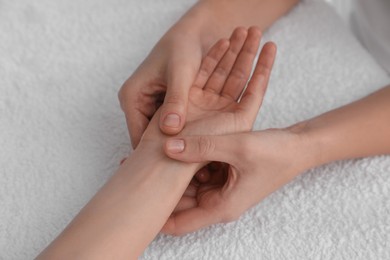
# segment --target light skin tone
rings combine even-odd
[[[264,93],[276,48],[271,44],[264,46],[257,72],[252,80],[253,89],[249,87],[240,104],[234,98],[242,92],[225,85],[242,85],[242,78],[247,79],[248,61],[242,64],[237,61],[241,55],[232,56],[229,69],[205,69],[200,62],[204,57],[204,63],[211,67],[215,60],[225,60],[216,53],[226,53],[237,39],[242,39],[239,33],[230,39],[228,46],[222,41],[206,56],[212,42],[221,37],[225,37],[232,28],[240,24],[246,26],[254,24],[264,30],[296,4],[298,0],[247,0],[244,5],[241,0],[224,1],[202,0],[190,9],[164,36],[137,70],[124,85],[119,94],[122,108],[125,112],[133,147],[138,147],[108,182],[86,206],[60,235],[37,259],[136,259],[161,228],[166,233],[180,235],[214,223],[232,221],[247,209],[306,169],[334,160],[389,153],[388,141],[380,140],[388,130],[389,113],[383,114],[384,102],[382,96],[389,98],[389,88],[360,103],[349,106],[288,128],[249,133]],[[198,180],[192,179],[194,173],[213,160],[228,163],[220,167],[203,168],[198,174]],[[371,141],[367,141],[364,129],[356,129],[356,124],[363,124],[365,130],[378,130]],[[315,156],[305,153],[297,159],[296,152],[304,147],[318,151]],[[164,144],[165,134],[176,134],[180,132],[180,138]],[[227,151],[237,155],[242,152],[245,165],[228,155]],[[263,183],[251,194],[245,197],[243,190],[254,188],[256,182]],[[267,155],[249,144],[257,141],[259,147],[270,148]],[[212,214],[211,205],[221,209],[222,213]],[[232,148],[232,144],[238,144],[239,137],[243,140],[236,150]],[[195,163],[189,163],[189,154],[196,156]],[[372,114],[371,110],[380,113],[379,119]],[[213,84],[208,83],[213,76],[217,78]],[[293,164],[288,160],[293,154],[295,160]],[[162,149],[171,157],[178,160],[168,159]],[[259,172],[258,161],[264,162]],[[210,133],[218,136],[203,136]],[[236,132],[247,132],[229,136]],[[279,150],[284,151],[282,159]],[[243,204],[237,209],[234,205]]]
[[[258,25],[263,31],[300,1],[296,0],[246,0],[244,5],[242,0],[221,1],[217,0],[204,0],[197,3],[169,30],[155,47],[145,61],[123,86],[119,95],[121,103],[127,119],[131,139],[134,146],[136,146],[150,118],[163,100],[154,98],[159,93],[167,92],[162,109],[162,116],[160,122],[161,131],[168,134],[176,134],[182,129],[188,102],[189,87],[199,66],[198,61],[215,39],[224,36],[232,27],[239,24],[246,25]],[[217,163],[212,167],[203,168],[199,171],[177,206],[174,213],[164,227],[163,232],[174,234],[183,234],[214,223],[226,221],[237,218],[243,210],[230,212],[226,209],[217,212],[214,216],[207,214],[207,219],[201,218],[193,222],[179,221],[187,216],[192,220],[195,216],[184,210],[199,207],[199,186],[204,186],[216,183],[221,186],[222,173]],[[337,138],[323,142],[330,146],[334,142],[333,146],[337,152],[332,151],[322,160],[314,160],[305,153],[301,153],[303,158],[296,158],[296,161],[304,161],[294,171],[290,170],[289,178],[285,178],[264,192],[262,197],[287,182],[298,173],[310,167],[331,161],[381,153],[380,146],[376,146],[376,142],[369,142],[361,149],[350,149],[358,144],[349,143],[343,146],[343,143],[337,143]],[[328,116],[324,115],[318,118],[301,123],[293,127],[279,130],[261,132],[253,135],[266,135],[268,140],[272,136],[289,139],[290,137],[305,136],[304,131],[306,123],[310,122],[307,127],[317,121],[326,125]],[[329,129],[342,135],[351,128],[357,137],[359,133],[355,124],[366,123],[355,120],[343,128],[342,122],[332,124],[337,127]],[[177,127],[170,127],[164,124],[163,119],[169,114],[177,114],[180,119]],[[282,169],[287,160],[283,160],[279,166]],[[312,145],[316,143],[315,138],[310,138]],[[245,209],[251,206],[255,200],[251,203],[247,203]],[[317,161],[311,165],[306,164],[311,161]],[[151,79],[144,75],[154,75]],[[214,173],[210,181],[210,171]],[[324,132],[322,138],[328,136]],[[323,131],[329,130],[323,126]],[[271,150],[274,154],[279,151]],[[302,141],[301,146],[307,143]],[[222,217],[219,212],[224,212]],[[332,116],[335,120],[338,116]],[[177,142],[175,146],[181,146]],[[346,140],[350,137],[348,133]],[[291,167],[285,165],[286,169]],[[257,201],[261,200],[261,195]],[[354,157],[353,152],[357,153]],[[223,205],[221,207],[229,208]]]
[[[159,124],[162,132],[166,134],[177,134],[182,130],[187,120],[188,112],[189,93],[200,67],[200,62],[214,42],[229,35],[232,30],[238,26],[248,27],[253,25],[264,30],[280,17],[287,12],[299,1],[295,0],[232,0],[228,1],[216,0],[200,0],[162,37],[145,60],[125,83],[118,94],[122,109],[125,113],[131,139],[134,149],[137,145],[150,120],[163,101]]]
[[[136,259],[159,232],[177,204],[194,175],[205,164],[201,163],[188,164],[171,159],[164,154],[163,147],[166,136],[159,130],[159,122],[162,112],[158,110],[146,129],[138,146],[120,168],[90,201],[67,227],[36,259]],[[264,95],[277,49],[273,43],[267,43],[263,47],[253,75],[244,92],[244,88],[249,76],[261,36],[260,29],[252,27],[248,30],[243,28],[236,29],[229,40],[219,40],[203,60],[202,65],[191,89],[188,104],[187,123],[182,133],[186,135],[223,134],[248,131],[251,129]],[[243,91],[240,102],[236,101]]]
[[[340,160],[386,154],[390,154],[390,85],[365,98],[340,108],[284,129],[272,129],[254,132],[215,136],[196,136],[176,138],[168,140],[165,146],[166,154],[172,158],[185,162],[205,162],[216,161],[228,164],[212,173],[205,171],[201,181],[191,183],[171,216],[162,230],[166,234],[181,235],[216,223],[232,221],[238,219],[241,214],[306,170],[327,163]],[[171,142],[177,144],[172,147]]]

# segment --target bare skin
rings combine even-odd
[[[163,153],[163,146],[166,136],[159,130],[160,111],[158,110],[148,126],[138,146],[120,168],[83,209],[60,235],[36,258],[39,259],[136,259],[159,232],[170,215],[196,172],[202,167],[202,163],[187,164],[170,159]],[[268,43],[263,47],[254,73],[240,101],[233,97],[241,94],[247,81],[261,36],[260,29],[252,27],[248,30],[243,28],[236,29],[229,40],[221,40],[213,47],[203,61],[191,93],[188,108],[187,124],[183,132],[187,135],[200,135],[208,133],[219,134],[250,131],[264,95],[276,53],[276,49],[274,43]],[[244,74],[237,74],[238,68]]]
[[[166,153],[172,158],[185,162],[203,162],[218,161],[228,164],[212,173],[204,170],[201,183],[194,181],[190,184],[175,210],[165,225],[162,231],[167,234],[180,235],[217,223],[237,220],[241,214],[306,170],[332,161],[386,154],[390,154],[390,85],[365,98],[340,108],[284,129],[271,129],[262,131],[215,136],[202,136],[182,137],[168,140],[165,147]],[[175,142],[175,146],[171,146],[171,142]]]
[[[137,146],[150,120],[162,102],[160,126],[161,131],[166,134],[177,134],[182,130],[186,122],[190,90],[199,70],[201,61],[208,51],[213,43],[219,39],[227,37],[236,26],[257,26],[262,31],[269,27],[276,20],[287,12],[299,1],[295,0],[232,0],[228,1],[218,0],[200,0],[162,37],[145,60],[124,84],[119,93],[119,99],[127,121],[130,136],[134,148]]]

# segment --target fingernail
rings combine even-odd
[[[167,141],[167,150],[172,153],[179,153],[184,151],[185,145],[184,140],[180,139],[171,139]]]
[[[165,118],[163,123],[164,123],[165,126],[172,127],[179,127],[180,123],[180,118],[178,114],[168,114]]]

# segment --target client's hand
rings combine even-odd
[[[215,161],[228,163],[219,168],[202,182],[197,182],[193,180],[171,216],[163,228],[161,232],[174,235],[180,235],[194,231],[212,224],[228,222],[237,220],[241,214],[292,179],[298,174],[309,168],[311,160],[301,155],[314,154],[301,149],[305,149],[305,138],[288,129],[279,130],[273,129],[256,132],[217,136],[203,136],[177,137],[167,140],[165,148],[166,154],[171,158],[186,162],[206,162]],[[183,146],[182,150],[176,149]]]
[[[251,129],[262,101],[266,88],[277,49],[273,43],[266,43],[262,50],[251,79],[248,83],[253,63],[256,56],[261,36],[259,29],[253,27],[248,30],[241,28],[236,29],[229,40],[222,40],[215,44],[203,60],[199,72],[189,93],[187,120],[181,135],[223,134],[246,131]],[[158,127],[159,121],[159,113],[155,114],[142,138],[141,143],[158,143],[165,138]],[[248,82],[247,88],[243,90]]]

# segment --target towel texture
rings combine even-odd
[[[196,0],[129,0],[70,0],[10,1],[0,0],[0,237],[0,259],[31,259],[57,235],[110,176],[130,149],[125,121],[117,100],[117,92],[123,82],[139,64],[162,34]],[[373,158],[338,162],[308,171],[249,211],[234,223],[214,226],[183,237],[158,236],[140,259],[371,259],[390,259],[390,159],[387,155]],[[321,1],[303,1],[290,13],[274,25],[265,35],[265,39],[275,41],[280,48],[268,92],[256,123],[256,129],[285,126],[316,115],[364,96],[390,82],[386,74],[360,45],[331,8]]]

